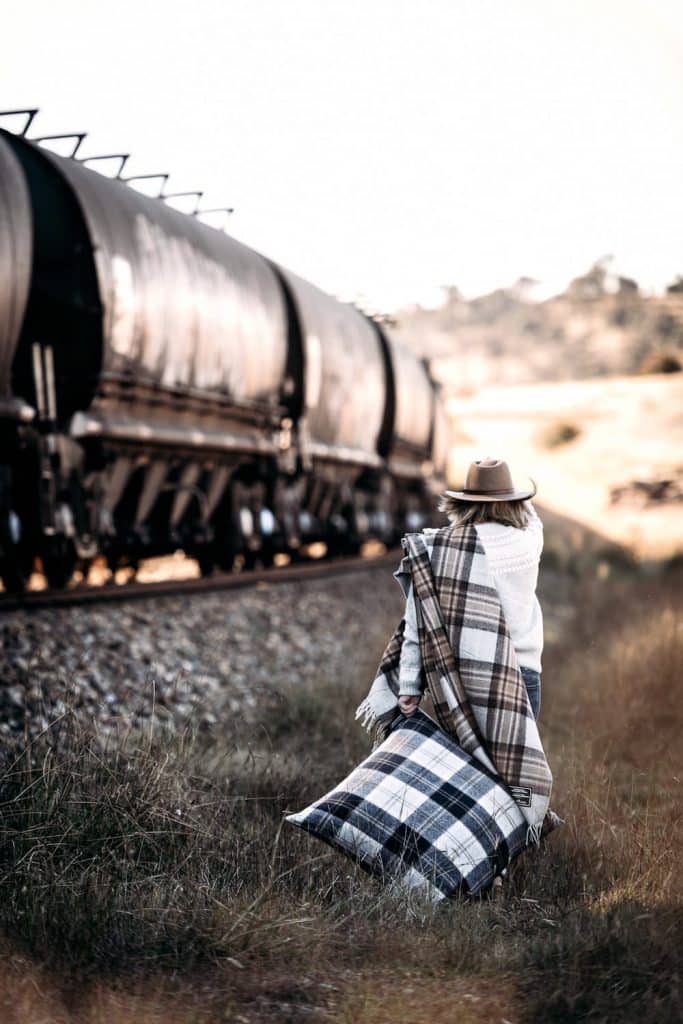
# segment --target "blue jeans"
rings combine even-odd
[[[541,703],[541,677],[538,672],[530,668],[524,666],[520,666],[520,670],[526,686],[529,699],[535,719],[538,719]]]

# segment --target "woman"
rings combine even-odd
[[[501,460],[488,458],[471,463],[462,491],[446,491],[438,506],[455,525],[473,524],[484,548],[535,718],[539,715],[541,696],[541,657],[543,645],[543,624],[541,608],[536,593],[539,562],[543,544],[543,526],[530,500],[537,491],[514,488],[507,464]],[[404,635],[399,668],[399,708],[406,717],[414,714],[424,693],[412,582],[406,600]]]
[[[543,527],[529,502],[536,489],[517,490],[503,460],[483,459],[471,464],[463,491],[447,491],[440,506],[453,524],[406,534],[401,541],[404,554],[394,575],[406,599],[406,610],[387,643],[367,693],[354,714],[373,739],[372,754],[337,787],[301,813],[287,818],[357,858],[367,869],[385,878],[392,875],[410,889],[437,888],[443,897],[499,889],[508,863],[562,822],[549,808],[553,779],[536,723],[540,702],[542,617],[535,593]],[[436,718],[417,711],[425,680]]]

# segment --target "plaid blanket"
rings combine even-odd
[[[487,769],[465,751],[420,708],[413,716],[398,715],[385,740],[339,784],[300,812],[286,814],[285,820],[354,858],[361,867],[398,890],[424,893],[433,902],[450,897],[474,895],[489,888],[495,875],[502,873],[510,862],[526,848],[527,820],[496,774]]]
[[[528,821],[527,842],[539,842],[552,788],[552,778],[486,555],[474,526],[451,526],[405,535],[402,542],[405,554],[395,575],[409,574],[413,582],[423,671],[439,724],[463,749],[500,777]],[[369,692],[354,715],[374,736],[373,750],[385,739],[397,711],[398,672],[404,625],[401,619],[385,650]]]

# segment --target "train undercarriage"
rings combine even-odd
[[[295,561],[306,556],[311,545],[324,543],[328,555],[356,555],[365,541],[373,538],[391,546],[407,529],[420,529],[429,522],[429,504],[424,490],[412,480],[402,485],[384,469],[304,459],[291,448],[274,456],[244,452],[223,453],[174,449],[141,444],[116,445],[101,439],[83,441],[31,427],[19,427],[5,450],[14,451],[12,462],[0,466],[0,576],[7,591],[22,591],[33,571],[41,569],[50,587],[65,587],[77,569],[85,575],[95,559],[103,556],[112,572],[126,566],[134,573],[142,559],[181,550],[198,561],[202,574],[272,565],[279,554]]]

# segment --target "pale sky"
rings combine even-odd
[[[615,254],[614,270],[636,277],[647,289],[660,289],[683,268],[683,4],[669,0],[200,0],[118,0],[114,3],[76,0],[4,4],[0,108],[41,106],[33,134],[88,129],[85,153],[132,152],[126,174],[170,170],[169,190],[204,189],[206,206],[235,206],[228,232],[336,294],[386,311],[414,301],[437,302],[441,285],[455,284],[468,296],[515,281],[523,273],[540,279],[552,291],[605,253]]]

